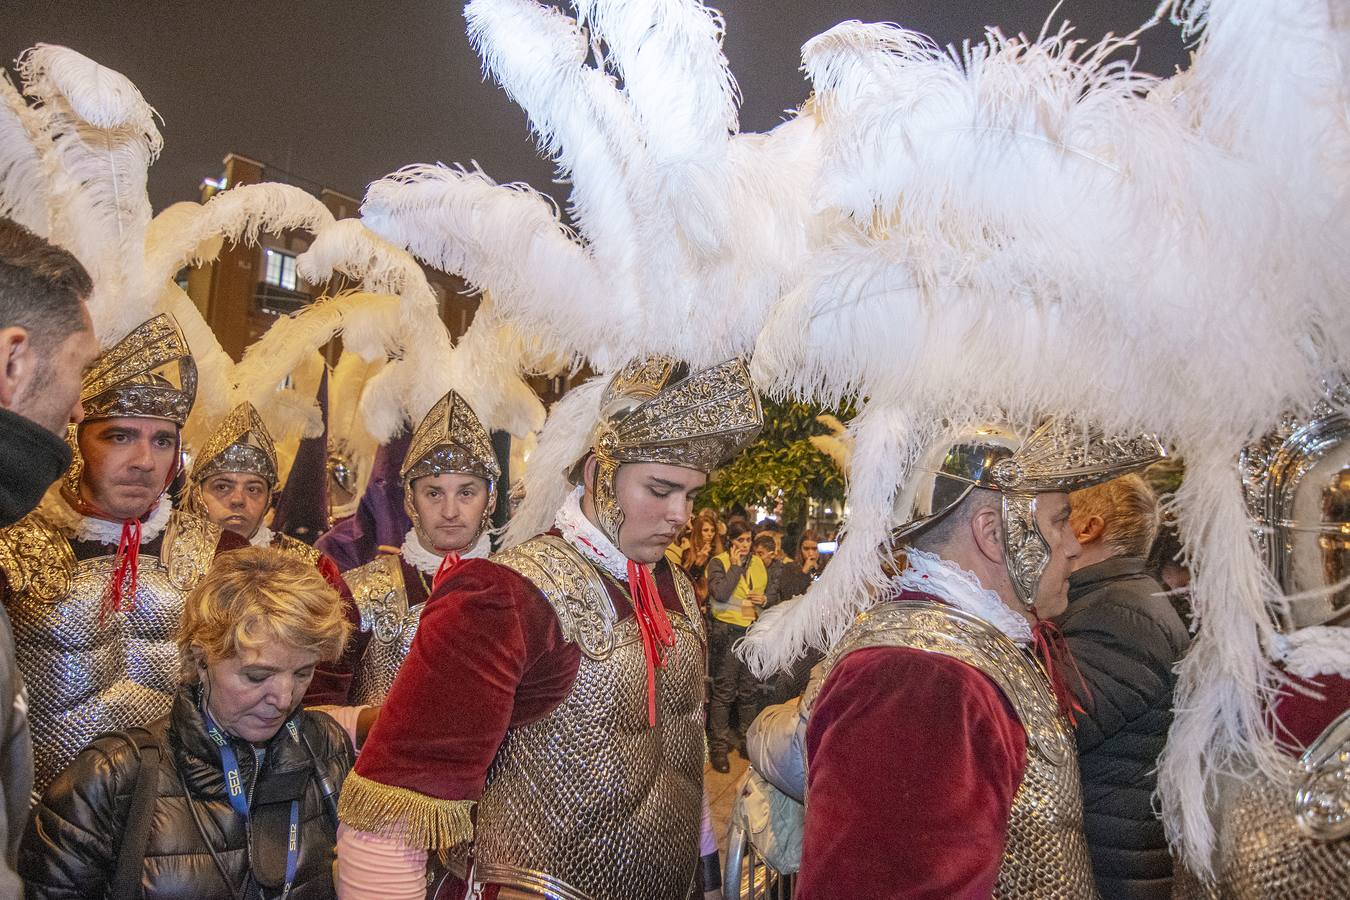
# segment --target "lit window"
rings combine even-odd
[[[272,249],[265,249],[265,268],[264,281],[269,284],[289,290],[296,291],[296,271],[295,266],[296,260],[294,256]]]

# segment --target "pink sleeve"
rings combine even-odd
[[[703,794],[700,855],[707,856],[717,851],[716,837],[712,825],[706,785]]]
[[[427,850],[410,849],[401,841],[339,825],[337,844],[337,891],[339,900],[424,900],[427,892],[426,879]]]
[[[353,748],[357,748],[358,744],[356,731],[361,712],[369,707],[369,705],[351,706],[319,705],[321,706],[306,707],[313,711],[320,711],[328,715],[336,721],[347,733]]]

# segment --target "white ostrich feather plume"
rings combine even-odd
[[[33,145],[46,176],[47,228],[43,236],[70,250],[88,269],[96,286],[88,304],[101,345],[109,346],[151,315],[159,287],[146,279],[143,267],[144,239],[151,212],[146,189],[147,170],[163,146],[151,108],[128,78],[68,48],[41,43],[22,54],[17,65],[25,93],[35,101],[22,125],[35,137]],[[13,165],[3,187],[21,192],[24,215],[32,223],[41,219],[35,205],[40,197],[32,177],[14,179]]]
[[[812,237],[810,192],[818,171],[814,118],[796,117],[766,134],[737,134],[737,90],[722,51],[722,20],[716,12],[693,0],[579,0],[575,19],[531,0],[471,0],[465,8],[469,34],[488,72],[525,111],[537,140],[569,185],[575,234],[562,225],[558,212],[546,198],[520,185],[498,185],[480,171],[428,166],[408,167],[371,186],[361,212],[369,227],[433,265],[451,271],[493,296],[500,317],[549,353],[583,359],[607,372],[636,356],[664,352],[699,368],[749,351],[770,307],[796,278]]]
[[[571,469],[585,454],[592,444],[595,426],[600,421],[600,401],[609,379],[605,376],[598,376],[569,391],[553,406],[531,454],[524,479],[524,498],[504,531],[503,548],[512,547],[551,528],[554,516],[573,487],[568,478]]]
[[[12,84],[7,73],[0,73],[0,187],[0,215],[10,218],[37,234],[45,237],[50,232],[49,187],[44,167],[50,144],[48,137],[43,133],[41,119],[28,105]]]
[[[1343,46],[1324,3],[1214,0],[1187,8],[1204,15],[1205,37],[1191,71],[1163,84],[1110,59],[1121,40],[1085,47],[1065,29],[1031,40],[990,33],[985,42],[950,51],[898,26],[844,23],[805,45],[803,66],[815,85],[820,163],[818,235],[798,283],[776,308],[759,337],[751,372],[770,391],[826,402],[861,396],[864,407],[851,425],[850,518],[839,553],[804,601],[770,612],[751,630],[741,649],[759,674],[787,665],[809,645],[828,646],[881,585],[894,495],[941,421],[954,428],[998,417],[1024,427],[1046,414],[1073,414],[1116,434],[1158,432],[1187,462],[1187,480],[1175,504],[1195,577],[1191,593],[1203,626],[1181,673],[1177,720],[1159,778],[1170,835],[1194,871],[1207,874],[1214,833],[1203,801],[1216,772],[1244,766],[1273,770],[1274,746],[1261,715],[1272,672],[1262,648],[1274,634],[1265,609],[1280,598],[1252,542],[1234,463],[1238,451],[1290,411],[1305,410],[1320,398],[1323,378],[1350,368],[1346,195]]]

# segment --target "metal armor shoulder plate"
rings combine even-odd
[[[280,532],[275,532],[271,543],[271,547],[288,555],[293,556],[311,565],[318,566],[321,554],[318,549],[295,538]]]
[[[67,538],[51,523],[35,513],[0,531],[0,567],[6,574],[11,592],[16,595],[24,593],[44,603],[58,603],[69,591],[76,564],[74,553]]]
[[[160,558],[172,586],[184,591],[190,591],[205,573],[213,561],[222,532],[222,528],[208,520],[177,509],[171,516],[165,529]]]
[[[706,638],[704,634],[702,616],[699,609],[695,592],[692,583],[685,572],[680,567],[670,566],[675,587],[684,613],[692,629],[698,636],[700,640],[706,642]]]
[[[371,632],[378,641],[387,642],[395,638],[398,625],[408,612],[408,600],[399,555],[382,555],[368,563],[342,574],[351,591],[361,617],[360,630]]]
[[[1052,764],[1061,765],[1068,761],[1056,704],[1040,667],[1000,631],[979,618],[942,604],[925,601],[884,602],[861,614],[826,660],[824,667],[826,675],[845,655],[860,649],[882,646],[901,646],[945,655],[970,665],[992,679],[1012,705],[1026,731],[1029,743]]]
[[[360,628],[371,635],[371,640],[354,674],[351,696],[358,703],[380,704],[384,701],[409,651],[419,623],[424,603],[410,609],[399,555],[383,555],[362,566],[342,573],[360,613]]]
[[[491,561],[511,569],[529,580],[541,591],[559,619],[564,639],[575,643],[587,657],[604,661],[613,651],[615,645],[613,631],[618,616],[608,592],[597,570],[561,537],[543,534],[491,557]]]

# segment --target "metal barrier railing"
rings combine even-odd
[[[792,900],[796,876],[777,872],[758,854],[742,826],[733,821],[729,827],[724,865],[723,895],[726,900]]]

